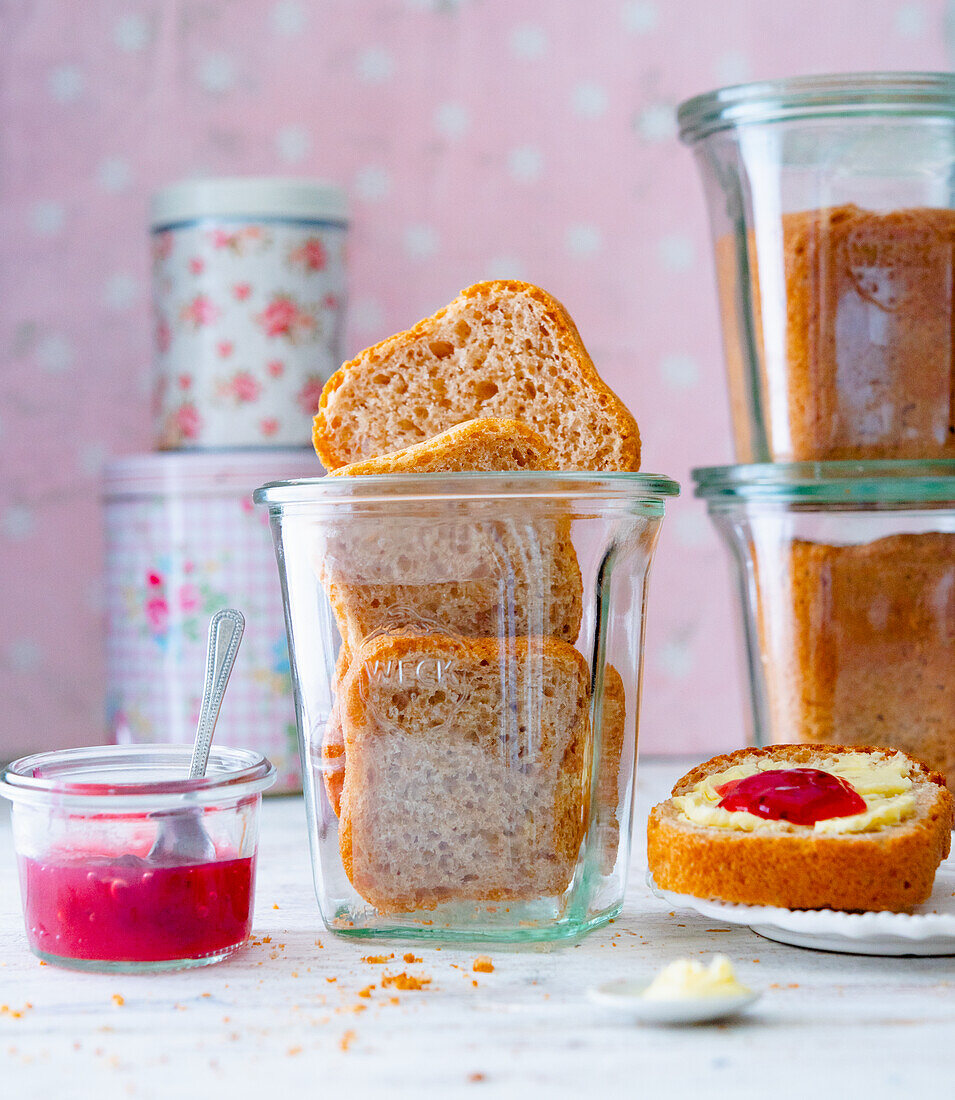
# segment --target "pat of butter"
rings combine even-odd
[[[799,766],[818,767],[847,781],[865,801],[867,810],[856,815],[824,819],[814,823],[813,831],[820,834],[855,833],[871,831],[903,822],[915,814],[915,799],[908,761],[900,753],[874,759],[871,754],[847,752],[824,757],[817,762]],[[785,821],[767,819],[742,811],[729,811],[719,806],[721,796],[717,789],[727,783],[764,771],[783,770],[793,767],[792,763],[761,760],[750,764],[737,765],[710,776],[694,786],[687,794],[673,798],[674,804],[693,824],[752,832],[790,832],[799,827]]]
[[[752,992],[737,980],[729,958],[724,955],[717,954],[707,968],[697,960],[679,959],[667,965],[654,979],[641,996],[649,1000],[676,1000],[743,995]]]

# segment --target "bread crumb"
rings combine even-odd
[[[479,983],[476,979],[472,979],[472,985],[473,987],[477,987]]]
[[[489,956],[478,956],[473,960],[472,970],[476,972],[481,972],[488,973],[493,972],[494,968],[492,960]]]
[[[123,996],[117,993],[112,995],[112,1000],[115,1006],[122,1006],[125,1004],[125,1000]]]
[[[371,992],[376,988],[375,984],[371,984],[358,991],[358,997],[369,998],[371,997]]]
[[[301,1053],[303,1048],[298,1045],[289,1048],[287,1052],[288,1056],[293,1056],[297,1055]]]
[[[274,911],[279,909],[279,905],[276,903],[274,903],[272,907]]]
[[[403,961],[410,964],[419,963],[424,960],[420,957],[416,957],[413,953],[409,952],[403,956]]]
[[[337,977],[326,977],[326,982],[331,983],[335,982],[337,981]]]
[[[394,952],[389,955],[371,955],[362,957],[360,961],[370,964],[382,964],[394,958]]]
[[[431,982],[431,978],[426,976],[418,977],[403,972],[393,975],[383,975],[381,984],[383,988],[393,986],[400,990],[422,990],[425,986]]]
[[[486,1080],[486,1075],[481,1072],[476,1072],[469,1074],[467,1080],[473,1083],[481,1082]]]
[[[342,1036],[339,1042],[339,1045],[342,1051],[347,1051],[356,1037],[356,1032],[353,1030],[347,1030]]]

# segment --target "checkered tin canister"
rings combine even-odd
[[[322,469],[311,449],[282,449],[269,452],[220,452],[213,454],[145,454],[110,463],[105,469],[107,721],[112,739],[119,743],[184,743],[193,741],[199,712],[209,621],[216,609],[231,606],[243,611],[247,626],[216,729],[217,744],[258,750],[270,758],[279,776],[272,793],[301,791],[301,773],[280,585],[266,516],[252,505],[251,492],[264,482],[316,475]]]

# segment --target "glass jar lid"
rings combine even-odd
[[[955,117],[955,72],[874,72],[806,76],[732,86],[694,97],[682,103],[678,109],[679,137],[688,145],[719,130],[747,124],[830,116],[847,117],[882,115],[891,116],[910,115]]]
[[[0,794],[12,801],[94,809],[99,812],[148,812],[160,808],[172,809],[178,806],[202,806],[233,802],[271,787],[277,777],[274,766],[262,754],[252,750],[212,747],[205,777],[187,779],[194,746],[151,744],[147,745],[106,745],[37,753],[12,762],[0,775]]]
[[[833,504],[875,503],[895,507],[928,504],[955,504],[955,460],[894,460],[890,461],[842,461],[752,464],[697,468],[691,472],[696,484],[695,495],[710,502],[740,500]]]

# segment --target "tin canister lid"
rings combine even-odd
[[[106,464],[103,471],[102,491],[106,501],[133,497],[236,493],[250,497],[253,490],[265,481],[321,475],[324,471],[312,447],[245,450],[224,450],[205,452],[163,452],[135,455],[117,459]]]
[[[347,224],[347,199],[343,189],[332,183],[315,179],[291,177],[227,177],[179,181],[164,188],[153,195],[151,207],[151,225],[156,230],[203,218],[275,218],[302,221],[321,221],[342,225]]]

